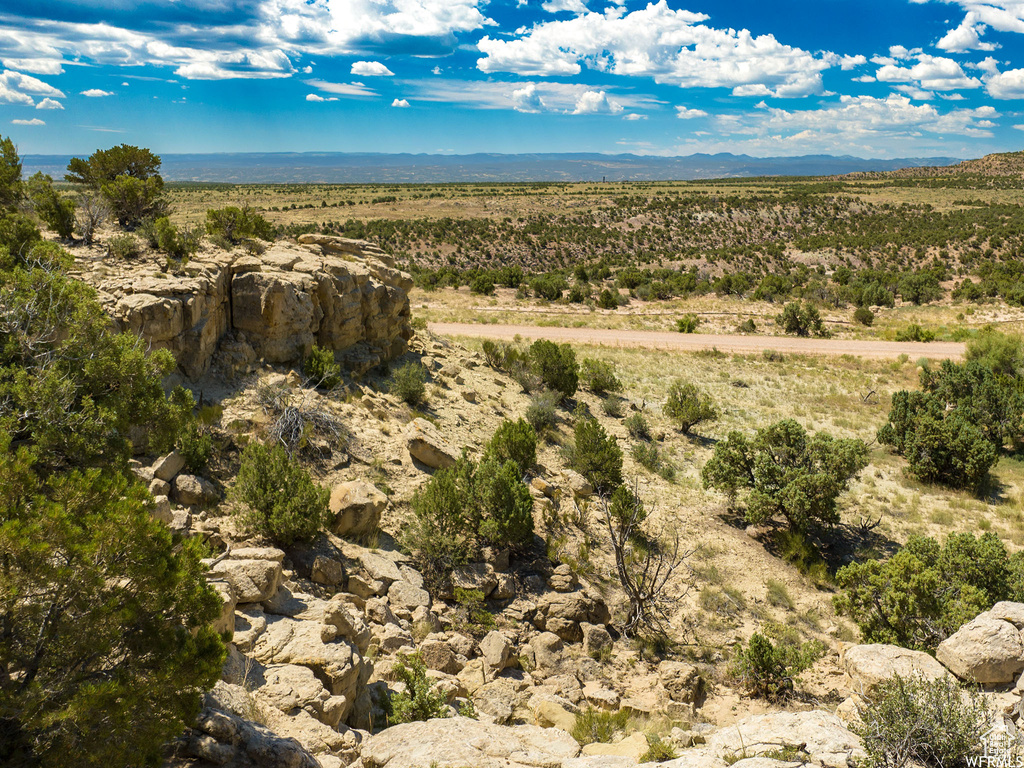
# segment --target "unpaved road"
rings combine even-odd
[[[527,339],[545,339],[553,341],[616,347],[642,348],[681,352],[690,352],[715,348],[723,352],[749,354],[769,350],[792,354],[841,355],[847,354],[864,358],[889,359],[905,354],[914,360],[923,357],[934,359],[958,359],[963,357],[966,345],[956,342],[895,342],[875,340],[850,340],[726,334],[686,334],[669,332],[580,328],[544,327],[523,325],[428,323],[429,331],[443,335],[512,340],[517,334]]]

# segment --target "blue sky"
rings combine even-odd
[[[1024,0],[549,0],[18,0],[0,3],[0,134],[12,136],[22,153],[83,153],[120,143],[141,144],[163,153],[243,151],[439,152],[588,152],[684,155],[699,152],[735,152],[760,156],[823,153],[875,157],[944,156],[973,157],[1021,148],[1024,137]]]

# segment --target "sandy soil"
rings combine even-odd
[[[432,332],[442,335],[510,340],[518,334],[524,338],[618,347],[632,347],[684,352],[716,348],[721,352],[747,354],[770,350],[793,354],[832,355],[852,355],[860,357],[880,359],[896,358],[905,353],[913,360],[922,357],[933,359],[960,359],[964,356],[965,344],[957,342],[895,342],[875,340],[848,340],[729,334],[686,334],[667,332],[608,329],[544,327],[524,325],[430,323],[428,327]]]

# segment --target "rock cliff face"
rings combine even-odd
[[[314,344],[342,353],[339,358],[350,368],[361,371],[402,354],[412,334],[408,293],[412,286],[411,276],[396,269],[388,256],[368,242],[328,236],[303,235],[299,244],[277,244],[258,257],[224,252],[200,255],[175,274],[161,272],[157,264],[114,264],[107,262],[84,267],[79,276],[99,290],[100,298],[119,329],[136,333],[154,348],[166,348],[174,354],[183,373],[190,378],[200,377],[216,362],[231,374],[259,357],[273,364],[301,360]]]

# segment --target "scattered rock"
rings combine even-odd
[[[610,652],[613,646],[613,640],[610,633],[604,626],[596,625],[585,622],[581,622],[580,626],[583,636],[583,641],[584,653],[593,658],[598,658]]]
[[[151,512],[153,519],[166,525],[170,525],[173,521],[174,517],[170,502],[167,496],[154,496]]]
[[[813,762],[832,768],[846,768],[848,756],[858,761],[865,756],[860,738],[846,728],[836,715],[819,710],[806,712],[777,712],[752,716],[717,731],[707,739],[707,751],[720,758],[729,759],[738,756],[758,756],[786,745],[802,746]]]
[[[1019,630],[1011,623],[983,613],[963,626],[955,633],[940,643],[935,657],[960,679],[981,684],[993,684],[1014,682],[1024,669],[1024,643]]]
[[[435,427],[424,419],[416,418],[407,425],[405,432],[405,437],[410,455],[415,459],[428,467],[436,469],[453,466],[457,459],[457,453],[440,435]]]
[[[486,563],[474,563],[458,567],[453,570],[451,576],[452,587],[467,590],[477,590],[483,593],[485,599],[493,592],[498,583],[496,575],[492,566]]]
[[[216,563],[209,573],[214,576],[220,576],[230,584],[238,604],[257,603],[267,600],[275,595],[281,583],[283,572],[280,561],[264,559],[235,559],[233,557]]]
[[[419,650],[427,668],[449,674],[458,674],[464,666],[458,662],[455,653],[446,641],[427,639],[420,646]]]
[[[429,594],[426,590],[417,587],[403,580],[399,580],[392,583],[388,591],[388,600],[394,610],[406,610],[411,612],[420,607],[429,608],[431,603]]]
[[[362,536],[377,530],[379,526],[381,515],[387,504],[387,497],[372,484],[362,480],[355,480],[336,485],[330,496],[329,508],[333,518],[330,528],[336,535]]]
[[[153,476],[162,481],[169,482],[185,467],[185,460],[177,451],[173,451],[159,459],[152,465]]]
[[[670,698],[674,701],[689,704],[702,705],[706,695],[706,682],[695,666],[681,662],[664,661],[658,667],[659,678]]]
[[[550,670],[556,669],[560,664],[563,645],[562,640],[559,636],[549,632],[544,632],[532,638],[529,643],[534,654],[536,666],[541,669]]]
[[[439,768],[536,768],[540,766],[556,767],[564,760],[579,755],[580,747],[566,732],[529,725],[504,727],[459,717],[392,726],[370,739],[361,752],[364,766],[376,768],[421,768],[435,763]]]
[[[215,486],[209,481],[201,477],[185,474],[178,474],[172,484],[172,492],[178,502],[187,506],[205,506],[214,504],[219,500],[220,495]]]
[[[492,677],[505,669],[512,657],[513,646],[509,639],[501,632],[492,629],[480,642],[479,647],[483,661],[487,668]]]
[[[861,695],[868,695],[873,692],[877,685],[895,675],[906,678],[918,676],[928,679],[937,679],[945,676],[949,673],[935,658],[925,653],[892,645],[880,644],[866,644],[849,647],[843,650],[840,660],[848,676],[852,690]]]
[[[548,586],[557,592],[565,593],[573,591],[578,587],[579,581],[577,576],[568,564],[563,564],[556,567],[554,571],[548,580]]]

